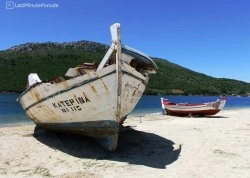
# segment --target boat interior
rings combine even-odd
[[[100,63],[98,62],[94,62],[92,63],[84,63],[75,67],[71,68],[69,68],[64,76],[58,76],[53,78],[49,80],[41,81],[39,77],[36,73],[30,74],[32,76],[29,76],[28,81],[28,87],[32,86],[32,85],[44,82],[48,82],[53,84],[55,83],[59,83],[72,78],[87,74],[88,72],[95,71],[97,70]],[[150,73],[155,73],[155,65],[151,60],[153,59],[148,59],[144,56],[124,48],[122,49],[126,53],[122,53],[121,58],[122,63],[127,63],[137,71],[141,73],[143,76],[147,76]],[[108,67],[106,66],[112,65],[116,63],[116,52],[114,49],[108,58],[108,59],[103,67]]]

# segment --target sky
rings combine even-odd
[[[29,42],[67,42],[84,40],[88,40],[110,45],[111,39],[109,28],[112,23],[121,23],[122,43],[137,49],[153,57],[161,58],[195,71],[217,78],[227,78],[241,80],[250,83],[250,0],[73,0],[0,0],[0,50],[4,50],[16,45],[23,44]],[[37,4],[43,7],[33,7]],[[49,4],[54,7],[45,6]],[[25,5],[34,5],[32,7]]]

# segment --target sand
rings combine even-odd
[[[203,178],[212,177],[226,177],[224,178],[250,177],[250,109],[236,109],[234,110],[225,110],[212,117],[185,117],[183,118],[171,116],[154,115],[142,117],[131,117],[127,119],[121,132],[119,140],[118,147],[116,152],[109,152],[102,149],[93,139],[81,136],[62,134],[41,130],[35,130],[35,125],[30,125],[0,128],[0,177],[91,177],[178,177]]]

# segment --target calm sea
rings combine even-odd
[[[184,103],[182,102],[196,103],[209,102],[217,100],[220,96],[143,96],[139,102],[136,107],[130,115],[131,116],[141,116],[155,114],[162,114],[160,99],[162,97],[166,98],[170,101]],[[15,125],[27,124],[32,123],[26,116],[23,110],[18,102],[16,101],[18,97],[18,94],[0,94],[0,126]],[[250,97],[244,97],[230,96],[228,97],[227,98],[227,102],[224,109],[250,108]]]

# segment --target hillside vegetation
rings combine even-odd
[[[247,95],[250,91],[250,84],[245,82],[236,80],[221,78],[216,78],[199,73],[193,71],[175,64],[163,59],[155,58],[154,60],[159,68],[155,76],[151,76],[149,84],[147,90],[151,93],[177,94],[181,94],[190,95],[190,94],[197,95],[239,95]]]
[[[0,92],[21,92],[25,89],[27,81],[27,75],[33,72],[38,73],[41,79],[45,80],[65,74],[69,67],[74,67],[85,62],[99,62],[109,47],[99,43],[87,41],[77,41],[79,42],[65,43],[54,43],[50,42],[44,43],[29,43],[13,47],[4,51],[0,51]],[[229,95],[233,94],[238,95],[245,95],[250,92],[250,84],[245,82],[235,80],[219,78],[215,78],[199,73],[190,70],[160,58],[154,58],[155,61],[159,68],[156,75],[151,75],[149,83],[146,90],[146,93],[151,94],[180,94],[185,95],[189,94],[198,95],[218,95],[225,94]]]

